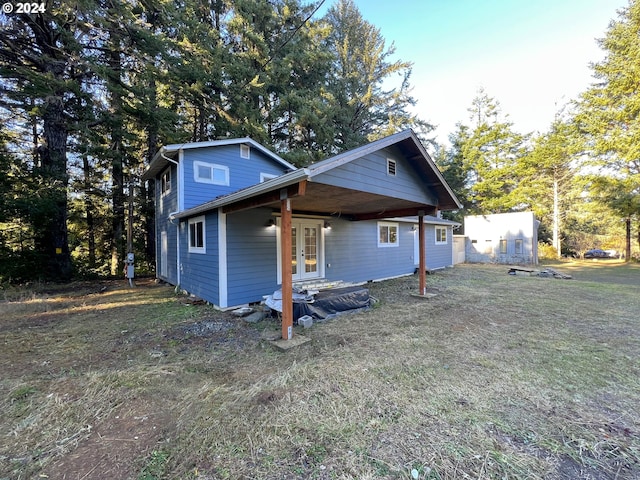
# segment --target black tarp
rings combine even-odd
[[[295,323],[303,315],[308,315],[314,318],[314,320],[323,320],[342,313],[363,309],[369,307],[370,303],[369,291],[365,288],[357,286],[353,287],[348,287],[323,290],[314,295],[314,302],[294,302],[293,307],[293,315]]]

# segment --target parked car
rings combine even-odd
[[[585,259],[592,258],[608,258],[609,256],[607,252],[601,249],[593,249],[589,250],[584,253],[584,257]]]

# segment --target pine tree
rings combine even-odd
[[[581,97],[577,119],[585,138],[586,147],[600,170],[600,178],[593,184],[594,192],[626,221],[626,259],[631,257],[631,223],[634,218],[640,223],[640,91],[638,87],[640,83],[640,38],[638,34],[640,27],[640,1],[632,0],[628,6],[620,11],[618,20],[612,21],[605,37],[599,43],[607,54],[604,60],[592,66],[596,81]],[[640,224],[638,238],[640,243]]]
[[[459,127],[458,134],[454,142],[458,147],[463,160],[463,167],[467,175],[469,210],[476,213],[502,213],[519,209],[518,199],[513,193],[518,183],[516,164],[526,153],[526,137],[513,131],[511,122],[503,119],[498,103],[481,90],[469,110],[472,127]]]

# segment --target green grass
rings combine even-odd
[[[574,281],[508,275],[505,267],[462,265],[427,277],[428,286],[439,293],[429,301],[409,296],[417,290],[417,278],[409,277],[368,285],[380,302],[375,309],[317,324],[303,332],[312,342],[287,353],[276,352],[261,336],[278,328],[274,321],[252,326],[209,307],[182,304],[170,288],[145,284],[134,291],[113,287],[109,296],[88,294],[51,297],[36,292],[23,294],[25,305],[1,305],[7,312],[0,323],[1,361],[9,367],[0,382],[0,478],[59,477],[61,472],[107,478],[263,478],[410,479],[414,470],[420,479],[489,479],[640,478],[640,341],[638,331],[640,304],[634,267],[611,265],[590,278],[591,264],[577,266],[571,271],[560,263],[553,267],[574,275]],[[200,336],[184,328],[205,320],[229,327]]]

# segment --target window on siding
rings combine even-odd
[[[229,186],[229,168],[226,166],[197,161],[194,161],[194,181],[200,183],[205,183]]]
[[[523,239],[515,239],[515,254],[522,254],[523,252]]]
[[[447,227],[437,227],[439,226],[435,227],[435,243],[438,244],[447,244],[448,240],[447,239]]]
[[[396,247],[399,245],[398,240],[398,223],[382,222],[378,222],[378,247]]]
[[[499,250],[500,254],[506,254],[507,252],[507,240],[505,239],[501,239],[499,243]]]
[[[205,222],[204,216],[202,216],[193,218],[188,220],[189,228],[189,244],[188,251],[191,253],[206,253],[206,245]]]
[[[248,145],[242,144],[240,146],[240,152],[241,158],[248,159],[250,158],[250,148]]]
[[[278,175],[266,173],[260,173],[260,181],[261,183],[266,181],[267,180],[278,177],[276,176]]]
[[[396,161],[392,159],[387,159],[387,174],[390,176],[395,176],[396,174]]]
[[[162,174],[160,182],[161,184],[161,194],[164,195],[170,192],[171,188],[171,169],[169,168]]]

